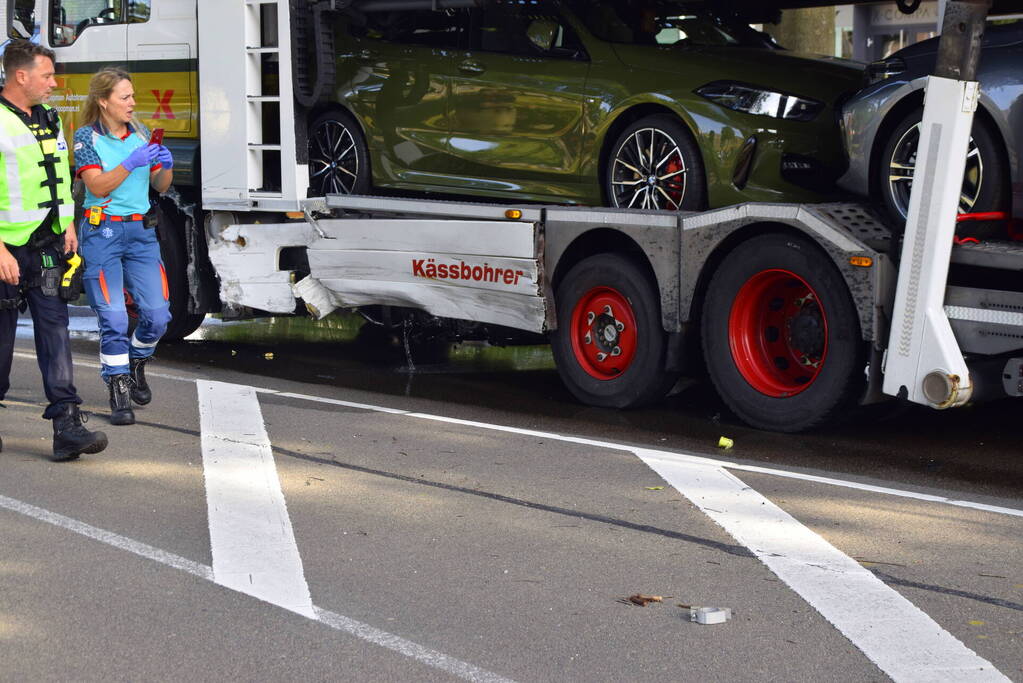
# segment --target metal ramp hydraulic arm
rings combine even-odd
[[[947,4],[935,73],[928,78],[919,146],[906,226],[885,369],[884,392],[937,408],[960,406],[970,400],[973,389],[969,371],[944,309],[945,292],[968,145],[980,88],[975,79],[986,18],[991,0],[950,0]]]

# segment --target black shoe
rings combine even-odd
[[[135,418],[132,406],[130,393],[131,379],[130,374],[121,374],[110,377],[108,382],[111,408],[110,423],[114,425],[130,425],[135,423]]]
[[[130,366],[132,383],[130,393],[132,401],[139,405],[146,405],[150,403],[152,399],[152,393],[146,379],[144,371],[145,364],[149,361],[149,357],[145,358],[136,358],[130,359]]]
[[[50,460],[57,461],[66,461],[76,459],[83,453],[91,454],[100,452],[105,449],[108,444],[107,436],[101,431],[92,432],[83,427],[83,421],[87,421],[87,415],[80,412],[78,405],[72,403],[62,404],[61,413],[53,418],[53,454]]]

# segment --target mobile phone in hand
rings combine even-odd
[[[152,131],[149,143],[158,145],[162,143],[164,135],[164,128],[156,128],[152,130]]]

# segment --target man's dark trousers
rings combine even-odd
[[[73,374],[68,324],[68,314],[67,303],[58,296],[45,296],[37,285],[26,290],[25,295],[33,321],[37,360],[42,374],[45,393],[49,403],[43,415],[44,419],[51,419],[61,412],[60,408],[63,403],[81,404],[81,400],[73,383]],[[6,307],[0,310],[0,401],[4,398],[9,388],[18,315],[18,309]],[[41,272],[41,257],[39,251],[25,246],[14,247],[7,244],[7,249],[18,261],[22,282],[30,282],[38,278]],[[17,299],[19,287],[0,281],[0,299]]]

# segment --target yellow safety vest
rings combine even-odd
[[[59,123],[56,136],[38,139],[19,116],[0,104],[0,211],[0,240],[15,247],[25,244],[33,232],[43,222],[55,202],[57,219],[51,227],[55,234],[63,233],[74,218],[74,213],[67,145]]]

